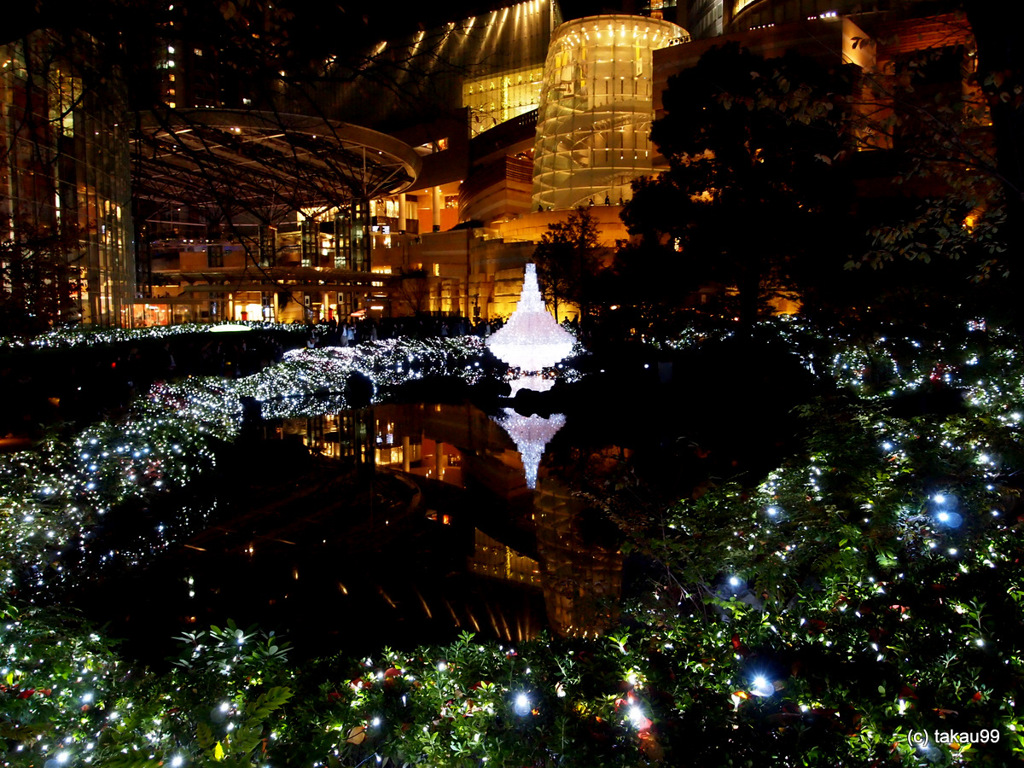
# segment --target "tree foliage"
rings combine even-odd
[[[1005,191],[990,123],[991,111],[982,92],[975,67],[975,51],[964,26],[953,27],[948,44],[893,57],[881,69],[864,75],[852,126],[860,147],[884,175],[867,179],[866,185],[877,202],[871,209],[871,244],[850,266],[865,262],[875,267],[901,259],[927,263],[939,260],[963,262],[976,279],[1007,274],[1009,265],[1006,258],[1007,213]],[[879,45],[896,44],[896,40],[881,40]]]
[[[707,51],[696,66],[671,78],[664,96],[665,115],[652,125],[652,139],[669,161],[670,169],[652,181],[640,181],[623,215],[630,232],[671,244],[678,250],[694,283],[716,282],[738,291],[738,312],[747,327],[757,318],[759,302],[798,284],[801,266],[809,260],[823,260],[843,239],[839,215],[849,209],[848,185],[839,171],[845,152],[843,131],[850,80],[846,71],[829,72],[813,61],[793,55],[768,61],[733,44]]]
[[[586,323],[591,313],[595,278],[599,265],[599,238],[597,224],[588,209],[581,207],[569,213],[567,219],[550,224],[533,253],[533,259],[536,265],[539,284],[543,295],[552,304],[557,321],[560,306],[570,302],[579,308],[581,324]]]
[[[779,345],[809,369],[824,394],[799,409],[803,441],[766,475],[721,479],[666,507],[637,504],[636,478],[625,465],[618,477],[603,476],[591,501],[622,527],[625,553],[641,576],[625,608],[623,624],[604,638],[540,638],[511,648],[465,635],[450,643],[295,663],[277,636],[229,624],[185,633],[179,663],[166,672],[148,670],[122,656],[104,636],[68,613],[37,609],[9,593],[0,624],[0,762],[14,767],[91,760],[97,765],[231,765],[390,764],[578,766],[727,765],[731,761],[770,766],[896,764],[1015,764],[1024,752],[1024,714],[1016,700],[1024,678],[1024,601],[1017,564],[1023,556],[1018,471],[1024,459],[1021,336],[977,322],[954,333],[893,334],[868,342],[790,320],[759,326],[766,344]],[[141,445],[123,429],[85,432],[67,458],[83,462],[81,482],[15,454],[2,461],[6,516],[0,516],[6,554],[25,565],[67,521],[53,501],[92,478],[106,508],[124,494],[145,494],[147,458],[106,457],[89,464],[98,445]],[[179,417],[161,414],[161,479],[186,478],[174,462],[191,460],[203,445],[184,440],[230,409],[205,397],[207,411],[183,409],[192,380],[176,393],[161,388],[149,407],[165,402]],[[281,387],[309,381],[318,366],[277,371]],[[935,743],[937,734],[985,734],[985,742]],[[392,371],[411,351],[399,348],[381,360],[380,370]],[[926,407],[947,389],[957,395],[953,407]],[[926,730],[934,742],[925,750],[911,735]],[[67,503],[78,509],[92,496],[84,490]]]
[[[1006,224],[1003,229],[1007,252],[1006,260],[1015,274],[1014,280],[1024,279],[1020,256],[1024,249],[1024,142],[1024,58],[1014,32],[1024,21],[1024,10],[1018,5],[998,8],[981,0],[964,0],[963,5],[978,47],[977,82],[988,108],[992,123],[996,165],[995,179],[1001,187],[1007,207]]]

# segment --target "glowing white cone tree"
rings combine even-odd
[[[537,282],[535,264],[529,263],[526,267],[520,298],[516,309],[506,324],[488,339],[487,344],[493,354],[503,361],[525,373],[538,371],[554,365],[571,354],[575,340],[571,334],[559,325],[545,307]]]

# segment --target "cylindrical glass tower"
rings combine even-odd
[[[630,180],[652,173],[652,151],[649,134],[653,113],[653,51],[682,38],[687,33],[679,26],[662,20],[626,15],[600,15],[567,22],[556,29],[547,55],[536,138],[533,185],[533,207],[557,209],[608,202],[615,204],[630,197]]]

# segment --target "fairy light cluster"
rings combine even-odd
[[[243,397],[260,400],[263,418],[321,414],[346,408],[344,387],[354,373],[368,377],[377,396],[412,378],[453,374],[475,384],[485,375],[485,347],[477,337],[425,340],[386,340],[349,348],[302,350],[289,353],[283,362],[246,378],[189,377],[177,383],[160,383],[134,401],[126,418],[117,423],[103,422],[91,426],[67,443],[49,442],[35,451],[0,455],[0,524],[0,544],[9,555],[0,560],[0,580],[8,591],[18,586],[18,573],[34,587],[68,580],[67,553],[76,550],[95,566],[128,565],[143,562],[209,517],[208,508],[197,508],[193,521],[165,521],[159,536],[136,547],[103,553],[86,552],[92,548],[84,533],[105,514],[130,498],[183,489],[215,467],[217,441],[229,442],[237,438],[243,428]]]
[[[308,333],[307,326],[255,321],[246,321],[212,325],[208,323],[191,323],[130,329],[124,328],[101,328],[94,329],[78,326],[54,329],[44,334],[28,339],[0,338],[0,348],[21,349],[53,349],[83,347],[104,347],[122,343],[164,339],[173,337],[217,333],[226,330],[235,330],[239,331],[258,330],[303,334]]]
[[[982,322],[973,323],[960,340],[879,339],[867,347],[820,335],[798,322],[772,322],[760,330],[791,338],[807,369],[852,389],[863,405],[850,411],[848,429],[836,428],[829,450],[817,450],[776,470],[752,493],[736,487],[715,495],[718,506],[683,503],[669,519],[670,531],[701,536],[701,564],[723,581],[722,596],[763,610],[769,631],[791,648],[816,643],[835,659],[861,659],[890,676],[903,669],[922,675],[932,660],[913,656],[908,649],[936,644],[951,692],[970,685],[972,703],[986,700],[985,684],[978,679],[978,653],[989,652],[995,627],[980,608],[946,603],[944,619],[928,609],[928,628],[920,627],[919,605],[901,605],[899,597],[934,579],[933,589],[954,591],[978,578],[1014,582],[1006,567],[1020,555],[1005,515],[1022,457],[1020,425],[1024,392],[1017,336]],[[820,716],[830,705],[801,691],[801,681],[776,671],[773,677],[751,662],[752,652],[739,635],[729,641],[735,649],[729,675],[747,681],[731,698],[738,711],[758,701],[787,701],[809,716]],[[894,396],[943,389],[962,392],[969,412],[894,418],[885,406]],[[819,589],[832,601],[824,605],[805,593],[802,582],[824,557],[844,563],[843,572],[861,577]],[[920,720],[931,712],[916,712],[916,694],[898,698],[881,685],[893,714]],[[883,614],[907,635],[918,626],[918,637],[882,642],[877,626]],[[1012,733],[1020,726],[1015,702],[997,702],[1004,732]],[[1002,632],[1005,670],[1021,670],[1021,649]],[[814,443],[821,444],[835,414],[821,409]],[[955,749],[941,757],[959,765],[965,755]],[[955,614],[976,614],[975,626],[962,625]],[[801,604],[787,603],[795,593],[803,595]],[[708,528],[721,530],[721,535],[708,537]],[[895,747],[915,758],[912,748]],[[878,739],[891,735],[879,727]]]
[[[632,633],[557,647],[544,642],[511,650],[467,636],[441,649],[385,650],[343,677],[327,672],[313,684],[276,665],[269,640],[262,644],[239,629],[193,638],[190,675],[207,674],[212,698],[193,699],[194,683],[170,676],[143,694],[123,682],[133,677],[98,639],[70,642],[67,630],[20,615],[0,624],[0,699],[22,702],[18,723],[50,723],[42,738],[20,740],[0,764],[103,764],[113,743],[141,764],[188,765],[228,752],[253,718],[259,697],[292,685],[321,698],[304,706],[281,709],[264,697],[260,733],[270,734],[262,748],[273,765],[274,757],[303,755],[304,766],[385,762],[445,763],[454,751],[473,764],[531,764],[542,747],[544,755],[574,754],[603,739],[637,762],[656,760],[675,723],[713,717],[709,732],[742,740],[750,723],[768,723],[779,744],[789,733],[830,739],[864,763],[880,752],[909,764],[967,762],[966,749],[924,755],[907,740],[907,733],[944,723],[938,711],[980,718],[1007,738],[1024,727],[1013,690],[1024,679],[1024,649],[1015,626],[1021,622],[1024,591],[1017,570],[1022,553],[1006,488],[1021,462],[1022,365],[1009,336],[986,326],[965,333],[965,341],[889,343],[885,338],[874,348],[811,337],[813,328],[780,322],[776,343],[791,345],[816,375],[841,383],[859,396],[838,418],[824,404],[804,417],[815,426],[814,441],[752,488],[726,484],[668,510],[657,532],[643,530],[636,543],[674,569],[673,578],[630,606]],[[63,449],[46,444],[35,454],[11,454],[1,458],[0,480],[5,498],[0,534],[5,552],[18,552],[19,570],[56,571],[61,541],[71,541],[89,520],[131,496],[184,486],[213,466],[215,440],[234,439],[244,397],[257,398],[263,408],[315,408],[317,399],[334,397],[356,371],[373,381],[377,394],[416,375],[463,375],[473,381],[487,367],[480,341],[443,340],[423,345],[384,344],[354,351],[310,350],[290,354],[281,367],[241,380],[192,379],[158,389],[136,406],[125,425],[96,425]],[[941,386],[967,391],[966,413],[897,417],[885,406],[896,395]],[[827,676],[833,668],[857,670],[854,683]],[[210,730],[205,747],[195,735],[198,722]]]

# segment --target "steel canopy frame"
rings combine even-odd
[[[259,219],[269,219],[261,211],[287,209],[327,208],[344,205],[355,199],[369,199],[406,190],[413,184],[420,171],[421,159],[410,146],[388,135],[362,127],[318,117],[265,111],[216,109],[193,109],[143,112],[137,119],[133,150],[136,195],[160,208],[176,203],[199,208],[219,208],[223,213],[215,218],[229,218],[232,213],[250,213]]]

